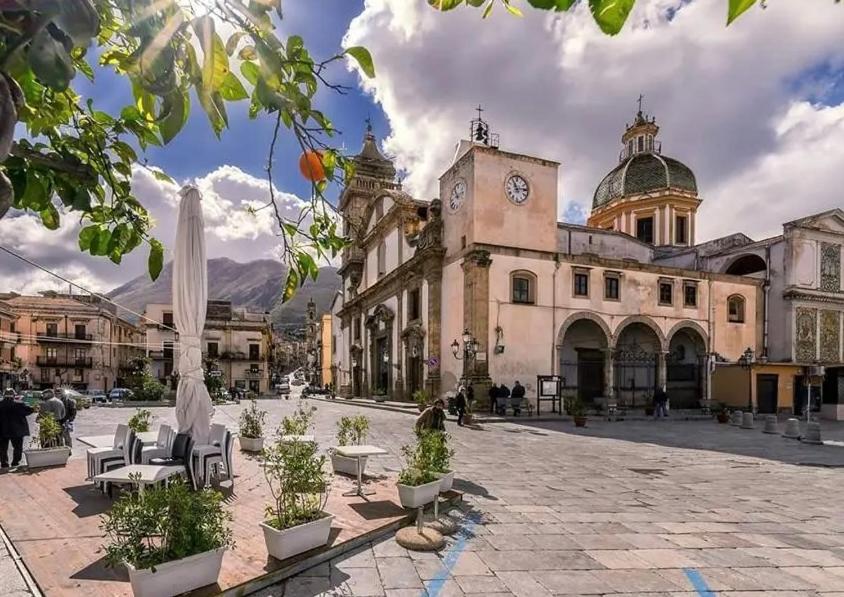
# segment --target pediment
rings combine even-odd
[[[844,234],[844,210],[836,208],[832,210],[793,221],[790,224],[796,227],[803,228],[839,234]]]

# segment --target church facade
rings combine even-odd
[[[619,162],[597,186],[591,214],[586,226],[557,222],[558,162],[503,150],[482,119],[472,121],[471,140],[459,142],[453,161],[439,179],[439,198],[425,202],[407,195],[395,181],[395,170],[369,131],[357,161],[357,173],[341,196],[340,207],[350,244],[342,255],[343,288],[333,310],[334,363],[340,394],[408,399],[419,388],[440,396],[469,380],[480,398],[490,383],[520,381],[534,397],[538,375],[558,375],[566,396],[576,396],[588,403],[603,399],[634,407],[646,404],[656,387],[667,388],[673,407],[697,408],[703,400],[713,399],[713,377],[735,365],[750,348],[758,367],[779,358],[794,365],[794,356],[772,351],[770,319],[774,314],[772,270],[766,266],[764,275],[734,265],[759,249],[749,238],[695,245],[697,209],[701,203],[693,170],[661,152],[657,123],[640,112],[623,133]],[[816,345],[823,318],[829,328],[833,317],[813,311]],[[737,251],[732,258],[715,259],[717,251]],[[844,235],[832,233],[840,253]]]

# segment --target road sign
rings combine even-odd
[[[427,365],[431,368],[433,369],[438,367],[439,365],[439,359],[435,356],[431,356],[427,361]]]

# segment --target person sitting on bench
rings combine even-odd
[[[521,411],[522,402],[524,398],[525,394],[525,389],[518,380],[516,380],[511,395],[511,402],[514,416],[519,416]]]

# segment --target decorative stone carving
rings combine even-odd
[[[492,262],[489,251],[477,249],[466,254],[463,264],[464,270],[468,266],[475,265],[484,268],[486,268],[490,266]]]
[[[838,311],[832,311],[824,310],[820,312],[820,360],[823,362],[840,362],[840,315]]]
[[[817,318],[817,309],[800,307],[796,307],[795,353],[795,357],[798,362],[813,362],[816,358],[816,340]]]
[[[836,244],[826,243],[822,243],[821,254],[821,273],[820,290],[828,292],[841,292],[841,246]]]
[[[430,247],[439,247],[442,245],[443,223],[441,216],[441,203],[439,199],[433,199],[429,207],[429,217],[428,222],[421,230],[418,235],[416,246],[417,251],[421,251]]]
[[[383,329],[384,326],[391,323],[395,316],[392,310],[380,303],[375,309],[371,315],[367,317],[365,324],[367,328],[375,330]]]

